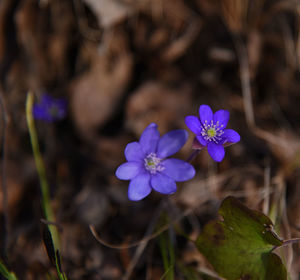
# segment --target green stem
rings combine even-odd
[[[9,271],[1,261],[0,262],[0,276],[1,274],[4,278],[5,276],[5,279],[10,280],[17,280],[17,279],[16,275],[12,272]]]
[[[40,183],[42,198],[42,205],[45,217],[49,221],[55,223],[55,217],[50,204],[50,194],[48,184],[46,177],[46,172],[43,160],[40,151],[37,134],[36,130],[33,116],[32,111],[34,100],[33,94],[29,91],[27,95],[26,106],[26,115],[27,121],[30,137],[33,153],[38,174]],[[51,233],[53,240],[55,250],[59,249],[59,235],[56,226],[49,225],[49,229]]]

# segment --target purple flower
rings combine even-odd
[[[39,103],[34,105],[33,110],[33,115],[35,119],[39,119],[47,122],[51,122],[63,119],[66,115],[67,107],[67,103],[65,99],[63,98],[55,99],[49,95],[45,93],[46,94],[43,94],[41,99]]]
[[[195,174],[195,170],[192,165],[179,159],[167,158],[179,151],[186,142],[188,137],[187,131],[183,130],[174,130],[160,137],[156,123],[151,123],[144,131],[141,136],[139,142],[133,142],[128,144],[125,149],[125,155],[127,162],[120,165],[116,171],[116,176],[122,180],[131,180],[129,185],[128,194],[129,199],[135,201],[140,200],[149,195],[152,189],[163,194],[172,194],[177,190],[176,182],[186,181],[193,178]]]
[[[213,159],[218,162],[222,161],[224,157],[225,153],[224,147],[229,145],[240,141],[240,135],[235,131],[231,129],[226,129],[227,124],[229,119],[229,112],[226,110],[220,110],[213,114],[213,113],[209,105],[201,105],[199,109],[199,114],[200,118],[193,116],[188,116],[184,119],[186,124],[192,132],[196,134],[196,141],[194,141],[194,148],[199,149],[207,146],[208,152]]]

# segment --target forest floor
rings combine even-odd
[[[43,215],[39,182],[29,137],[25,111],[27,91],[33,91],[36,103],[44,93],[68,100],[68,112],[65,119],[51,123],[36,121],[39,142],[51,191],[51,202],[60,234],[62,267],[69,279],[160,279],[165,274],[158,238],[149,238],[156,230],[158,217],[164,213],[170,222],[168,231],[171,235],[176,253],[175,279],[187,279],[180,267],[191,267],[197,271],[197,279],[207,279],[204,272],[213,270],[190,241],[174,229],[179,228],[191,238],[195,238],[206,223],[216,218],[221,201],[229,195],[237,197],[247,206],[260,211],[273,218],[278,234],[284,239],[300,237],[300,7],[299,1],[256,0],[250,1],[228,0],[221,1],[191,0],[1,0],[0,5],[0,86],[1,99],[0,118],[1,167],[0,200],[0,259],[21,279],[46,279],[46,273],[55,274],[46,252],[42,236]],[[155,192],[139,202],[130,201],[127,196],[128,182],[118,180],[115,175],[116,168],[125,161],[124,152],[127,143],[137,141],[147,124],[156,122],[161,135],[173,129],[185,129],[189,131],[189,141],[176,156],[184,160],[190,156],[193,136],[184,123],[186,115],[197,115],[200,104],[209,104],[215,112],[221,108],[230,111],[229,127],[239,132],[242,141],[227,148],[224,160],[220,163],[214,163],[205,149],[192,161],[197,173],[194,179],[178,184],[178,191],[168,197]],[[300,243],[285,247],[281,253],[291,279],[300,279]]]

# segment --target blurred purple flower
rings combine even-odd
[[[116,171],[116,176],[122,180],[131,180],[129,185],[128,194],[129,199],[135,201],[140,200],[149,195],[152,189],[163,194],[172,194],[177,190],[176,182],[186,181],[193,178],[195,174],[195,170],[193,166],[182,160],[170,158],[171,159],[166,158],[179,151],[186,142],[188,137],[187,131],[183,130],[174,130],[160,137],[156,123],[151,123],[144,131],[141,136],[139,142],[133,142],[128,144],[125,149],[125,155],[127,162],[120,165]]]
[[[213,113],[209,105],[201,105],[199,109],[199,118],[195,116],[188,116],[184,119],[186,124],[192,132],[196,134],[196,137],[194,141],[193,148],[200,149],[207,146],[208,153],[209,153],[213,160],[219,162],[223,160],[225,153],[224,147],[229,145],[240,141],[240,135],[235,131],[231,129],[226,129],[227,124],[229,119],[229,112],[226,110],[220,110],[213,114]]]
[[[46,94],[43,94],[41,99],[39,103],[34,105],[33,110],[33,115],[35,119],[39,119],[47,122],[51,122],[63,119],[66,115],[67,109],[67,101],[63,98],[55,99],[51,96],[45,93]]]

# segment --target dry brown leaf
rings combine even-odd
[[[107,122],[109,118],[113,115],[122,98],[128,84],[131,78],[133,64],[132,57],[126,51],[112,50],[108,49],[100,52],[94,45],[85,51],[90,52],[91,56],[90,60],[92,64],[90,71],[76,79],[71,86],[71,111],[76,125],[79,131],[81,131],[84,138],[90,138],[95,134],[95,130],[99,128]],[[124,42],[121,42],[121,49]],[[116,42],[112,42],[113,47]]]
[[[185,127],[184,122],[184,116],[188,113],[191,103],[191,88],[185,85],[176,88],[167,87],[162,84],[153,82],[147,82],[135,91],[129,99],[127,106],[127,125],[138,135],[140,135],[149,123],[154,122],[158,124],[161,133],[165,133],[170,129],[175,127],[177,124],[181,124],[181,127]]]
[[[119,23],[127,17],[132,11],[128,6],[124,4],[120,1],[110,0],[84,0],[86,3],[96,15],[98,20],[99,25],[105,27],[103,28],[108,28],[114,25]]]

